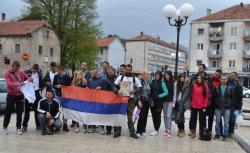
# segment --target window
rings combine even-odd
[[[15,53],[21,53],[21,48],[20,44],[15,44]]]
[[[236,43],[234,42],[232,43],[230,43],[230,49],[228,50],[232,51],[236,51]]]
[[[213,67],[217,68],[218,66],[218,62],[219,61],[216,60],[212,61],[212,67]]]
[[[38,54],[41,55],[43,54],[43,48],[44,47],[40,46],[38,48]]]
[[[197,60],[197,66],[201,65],[202,64],[202,60]]]
[[[202,37],[204,34],[204,29],[198,29],[198,37]]]
[[[247,60],[247,68],[250,69],[250,60]]]
[[[43,32],[43,36],[48,39],[49,37],[49,30],[46,30],[46,28]]]
[[[0,53],[2,53],[2,44],[0,44]]]
[[[154,59],[154,55],[150,54],[148,56],[148,60],[153,61]]]
[[[101,49],[100,52],[101,55],[103,55],[103,49]]]
[[[234,68],[235,66],[235,60],[229,60],[229,68]]]
[[[198,43],[197,48],[197,50],[203,50],[203,43]]]
[[[249,52],[250,50],[250,43],[247,43],[246,46],[246,48]]]
[[[6,82],[2,80],[0,80],[0,93],[6,93]]]
[[[231,27],[230,35],[232,36],[236,36],[237,34],[237,27]]]
[[[53,56],[54,52],[53,48],[50,48],[50,56]]]

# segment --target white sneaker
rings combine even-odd
[[[140,138],[141,136],[141,134],[140,133],[136,133],[137,137]]]
[[[145,134],[143,131],[142,136],[146,137],[147,136],[146,133]]]
[[[101,129],[100,133],[103,134],[105,134],[105,132],[104,128],[101,128]]]
[[[16,132],[16,134],[21,135],[23,134],[21,130],[22,129],[17,129]]]
[[[155,131],[150,134],[151,136],[155,136],[159,134],[157,133],[159,132]]]
[[[78,127],[75,129],[75,133],[79,133],[80,132],[80,128]]]
[[[8,135],[8,131],[7,128],[4,128],[3,130],[3,134],[6,135]]]

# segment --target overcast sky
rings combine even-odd
[[[212,9],[212,13],[235,5],[239,5],[241,2],[246,3],[250,3],[250,0],[98,0],[97,4],[98,8],[99,17],[98,21],[102,23],[102,29],[105,34],[117,34],[123,38],[131,38],[137,35],[142,31],[146,34],[155,36],[160,36],[164,40],[171,42],[176,42],[176,28],[169,26],[167,20],[163,17],[162,8],[167,4],[174,4],[178,8],[185,2],[191,3],[194,7],[195,11],[193,15],[189,20],[188,24],[182,28],[180,40],[183,45],[188,46],[189,40],[189,25],[190,21],[201,17],[206,15],[206,9]],[[0,12],[5,12],[7,19],[12,19],[20,15],[25,9],[25,4],[20,0],[1,0],[0,8]]]

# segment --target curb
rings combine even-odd
[[[248,153],[250,153],[250,144],[249,144],[242,138],[236,133],[235,134],[235,141]]]

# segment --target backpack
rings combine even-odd
[[[211,136],[212,138],[211,132],[208,132],[210,131],[206,128],[204,128],[201,132],[200,136],[200,140],[207,141],[211,141]]]
[[[131,76],[133,77],[133,84],[135,90],[135,76]],[[120,82],[122,82],[124,78],[124,75],[122,75]]]

